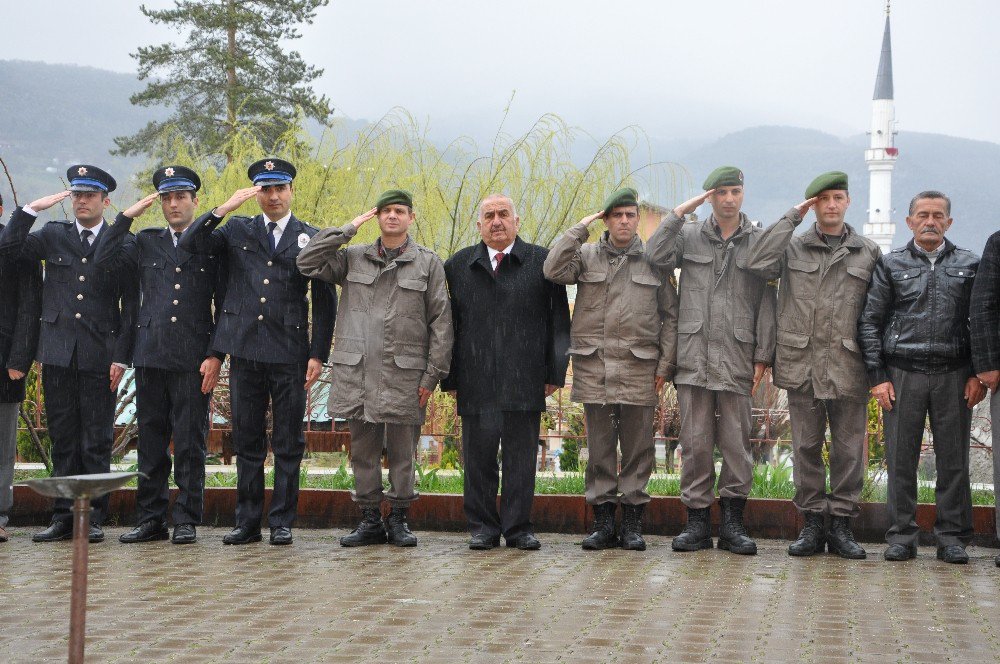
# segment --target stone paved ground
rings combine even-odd
[[[891,565],[875,554],[865,561],[844,561],[827,555],[808,559],[789,559],[785,542],[761,542],[761,556],[746,558],[715,550],[683,555],[671,552],[668,538],[651,537],[648,552],[581,552],[577,537],[544,534],[541,552],[469,552],[462,534],[422,533],[418,549],[403,550],[382,546],[350,551],[335,545],[338,532],[297,530],[293,546],[222,547],[223,530],[204,528],[198,545],[180,547],[164,542],[126,547],[116,541],[122,529],[109,529],[107,542],[92,546],[88,624],[88,661],[353,662],[778,662],[927,662],[1000,660],[1000,570],[993,565],[994,549],[970,549],[973,559],[966,568],[936,562],[933,549],[922,548],[918,561]],[[11,542],[0,547],[0,662],[65,661],[71,546],[31,544],[28,530],[16,530]],[[882,546],[868,545],[871,553],[881,554]]]

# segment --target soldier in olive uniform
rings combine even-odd
[[[118,538],[123,544],[167,539],[168,481],[171,470],[170,444],[173,440],[173,472],[179,492],[172,509],[174,528],[172,540],[176,545],[196,542],[196,527],[202,519],[209,403],[225,355],[210,350],[215,312],[221,312],[225,292],[224,271],[210,256],[192,254],[177,247],[180,237],[193,221],[201,182],[196,172],[182,166],[165,166],[154,172],[152,179],[156,191],[119,215],[94,257],[98,265],[123,266],[139,271],[141,299],[137,328],[135,352],[139,471],[146,475],[139,478],[137,496],[138,526]],[[159,200],[167,226],[142,229],[134,237],[128,232],[134,220]]]
[[[859,514],[859,500],[863,482],[868,393],[865,368],[857,338],[857,323],[871,275],[882,254],[876,244],[843,222],[850,202],[847,174],[831,171],[815,178],[805,192],[806,199],[764,232],[748,255],[748,269],[766,279],[780,278],[774,384],[787,390],[794,458],[795,504],[804,517],[806,525],[788,551],[791,556],[807,556],[822,551],[828,541],[830,551],[846,558],[866,558],[866,552],[855,540],[848,523]],[[826,473],[823,451],[828,423],[830,430],[830,493],[826,492]],[[810,207],[815,211],[816,223],[802,235],[793,235]],[[824,521],[830,515],[829,529]]]
[[[59,476],[108,472],[110,468],[117,388],[132,357],[138,289],[134,272],[126,268],[107,268],[97,265],[93,256],[109,231],[103,216],[117,183],[110,174],[95,166],[80,164],[67,169],[70,191],[43,198],[15,211],[10,224],[0,234],[0,252],[14,252],[23,260],[34,264],[46,261],[39,343],[37,359],[43,366],[42,376],[48,426],[52,442],[53,475]],[[71,539],[73,530],[70,499],[56,499],[51,526],[33,536],[33,541],[44,542]],[[70,195],[75,220],[48,222],[40,230],[27,234],[39,213],[64,199]],[[108,495],[92,500],[90,542],[103,541],[102,525],[107,512]]]
[[[775,291],[765,280],[746,269],[749,250],[762,232],[742,211],[744,174],[735,167],[720,167],[711,173],[703,184],[705,191],[671,211],[649,239],[648,252],[654,264],[665,270],[680,268],[677,368],[675,379],[681,418],[680,443],[682,450],[681,497],[688,511],[688,524],[671,545],[678,552],[712,548],[709,514],[715,480],[713,448],[719,446],[723,460],[718,483],[722,516],[718,547],[743,555],[754,555],[758,549],[743,525],[744,508],[751,487],[753,466],[750,447],[751,397],[773,360],[775,331]],[[704,221],[685,224],[683,217],[710,199],[714,212]]]
[[[666,381],[673,377],[676,358],[677,293],[667,273],[649,263],[643,242],[638,236],[638,193],[632,188],[618,190],[608,198],[601,212],[586,217],[557,239],[543,265],[545,277],[556,284],[578,284],[571,326],[570,354],[573,364],[572,400],[584,403],[589,454],[586,472],[586,498],[596,514],[594,531],[581,543],[585,550],[600,550],[620,545],[627,550],[646,550],[641,533],[641,517],[650,497],[645,491],[654,463],[654,416],[657,397]],[[601,217],[608,228],[595,243],[587,243],[590,223]],[[615,511],[620,501],[623,513],[620,535],[615,528]],[[619,444],[621,448],[621,469],[619,473]]]
[[[335,347],[330,357],[334,373],[327,406],[331,416],[347,418],[351,433],[351,461],[355,479],[354,499],[361,508],[364,517],[354,532],[340,539],[341,546],[358,546],[388,542],[398,546],[416,546],[417,538],[408,530],[407,509],[417,498],[414,475],[414,457],[428,398],[449,369],[453,338],[451,314],[442,260],[432,251],[416,243],[406,232],[415,219],[411,195],[399,189],[383,193],[373,208],[342,227],[322,229],[299,255],[297,265],[305,276],[341,286],[341,313],[335,328]],[[377,216],[381,236],[372,243],[346,246],[364,223]],[[381,464],[383,446],[388,455],[390,488],[387,497],[391,510],[383,523],[380,510],[383,499]]]

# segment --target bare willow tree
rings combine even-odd
[[[175,0],[173,8],[158,10],[140,6],[140,11],[153,23],[189,31],[184,45],[170,43],[141,47],[131,56],[137,60],[139,80],[150,80],[145,89],[131,96],[131,104],[148,107],[167,106],[174,112],[165,121],[152,121],[134,135],[115,138],[117,155],[146,154],[161,157],[171,138],[178,135],[198,146],[202,155],[225,155],[227,162],[234,160],[230,142],[242,130],[249,130],[268,151],[282,148],[282,140],[296,137],[287,130],[296,125],[299,115],[326,123],[332,112],[328,98],[316,94],[309,84],[324,72],[305,63],[298,52],[283,49],[281,42],[300,38],[299,25],[312,23],[317,9],[328,4],[328,0]]]

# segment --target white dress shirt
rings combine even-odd
[[[497,254],[501,252],[487,246],[488,254],[492,268],[494,272],[497,270],[498,262],[496,258]],[[505,259],[509,256],[512,249],[514,245],[513,241],[509,246],[502,250]]]

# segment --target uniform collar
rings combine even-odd
[[[81,225],[78,220],[74,221],[75,226],[77,235],[80,236],[84,230],[88,230],[92,233],[95,240],[100,233],[103,229],[105,225],[103,218],[102,218],[101,222],[95,226],[88,229]]]

